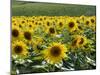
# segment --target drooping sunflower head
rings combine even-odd
[[[45,60],[49,63],[53,64],[60,63],[61,62],[63,58],[67,57],[66,53],[67,51],[67,49],[63,44],[59,43],[53,43],[52,45],[45,50],[44,55]]]
[[[71,32],[75,31],[77,28],[77,24],[75,20],[73,19],[69,19],[69,21],[67,21],[67,30],[69,30]]]
[[[17,55],[19,57],[26,57],[28,53],[27,47],[25,43],[22,41],[18,41],[18,40],[12,43],[12,55]]]

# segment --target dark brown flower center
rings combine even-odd
[[[55,29],[54,28],[50,28],[49,31],[50,33],[54,34],[55,33]]]
[[[42,18],[40,18],[40,21],[42,21]]]
[[[50,24],[51,23],[47,22],[47,26],[50,26]]]
[[[74,26],[74,22],[70,22],[69,25],[70,28],[73,28]]]
[[[36,25],[39,23],[35,22]]]
[[[75,22],[80,23],[80,21],[78,20]]]
[[[25,39],[30,40],[31,40],[31,33],[29,32],[24,32],[24,35]]]
[[[75,46],[77,42],[77,39],[72,42],[72,46]]]
[[[86,25],[89,25],[89,21],[86,21]]]
[[[82,17],[83,22],[84,21],[84,17]]]
[[[26,21],[29,22],[29,20]]]
[[[22,23],[25,23],[25,21],[22,21]]]
[[[13,24],[16,26],[16,23]]]
[[[44,17],[44,20],[46,20],[46,17]]]
[[[20,29],[21,27],[23,26],[19,24]]]
[[[82,30],[82,27],[80,26],[77,27],[81,30]]]
[[[41,25],[41,23],[38,24]]]
[[[32,26],[33,25],[29,25],[30,29]]]
[[[59,56],[61,53],[61,49],[57,46],[55,46],[51,48],[51,55],[57,57],[55,56]]]
[[[61,23],[60,21],[59,26],[62,27],[63,25],[62,21]]]
[[[23,48],[20,46],[16,46],[14,49],[16,54],[20,54],[22,52]]]
[[[34,20],[31,22],[34,23]]]
[[[79,44],[83,44],[84,43],[84,39],[82,38],[81,37]]]
[[[94,23],[94,19],[91,19],[91,22]]]
[[[18,37],[19,33],[20,32],[16,29],[13,29],[12,32],[12,36],[17,37]]]

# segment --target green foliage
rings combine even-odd
[[[68,4],[58,4],[52,3],[54,4],[48,3],[43,3],[29,2],[22,2],[14,1],[12,0],[12,15],[15,16],[34,16],[32,15],[37,16],[42,16],[40,15],[45,16],[43,15],[50,16],[61,16],[65,15],[72,16],[79,16],[84,14],[85,15],[92,16],[90,15],[95,15],[96,13],[95,14],[96,8],[95,6],[84,5],[86,6],[82,5],[78,5]]]

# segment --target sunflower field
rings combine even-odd
[[[11,53],[12,61],[11,59],[12,66],[11,71],[13,75],[19,74],[30,73],[35,73],[60,72],[67,71],[82,70],[86,70],[95,69],[96,67],[96,17],[94,16],[86,16],[82,15],[82,16],[59,16],[12,16],[12,55]]]

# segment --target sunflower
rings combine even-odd
[[[38,25],[38,21],[34,21],[34,25],[38,26],[36,25]]]
[[[17,55],[19,57],[26,57],[28,53],[27,47],[25,43],[22,41],[17,41],[19,40],[15,41],[12,43],[12,55]]]
[[[12,24],[13,26],[17,26],[18,24],[19,23],[15,20],[14,22],[12,19]]]
[[[28,22],[27,27],[29,30],[34,30],[36,26],[35,27],[34,23],[30,22]]]
[[[90,17],[90,20],[92,24],[95,24],[96,23],[96,19],[93,15],[93,17]]]
[[[38,25],[42,26],[43,24],[43,22],[42,21],[38,21]]]
[[[89,18],[87,18],[84,22],[86,26],[91,27],[91,22]]]
[[[41,16],[37,19],[40,21],[41,21],[45,20],[43,18],[45,17]]]
[[[66,55],[67,49],[63,44],[59,43],[52,43],[52,45],[45,50],[44,53],[44,57],[47,62],[51,64],[61,63],[59,62],[63,61],[61,60],[68,56]]]
[[[44,24],[45,24],[46,27],[48,27],[52,25],[52,24],[51,20],[47,19]]]
[[[20,39],[20,35],[21,31],[19,28],[20,27],[15,26],[12,26],[12,40],[19,39]]]
[[[44,15],[43,20],[46,20],[48,18],[45,16]]]
[[[78,36],[75,36],[75,38],[72,43],[72,48],[81,47],[83,47],[87,42],[87,41],[86,37],[80,35],[76,35]]]
[[[56,35],[56,28],[53,26],[51,26],[46,29],[46,33],[52,35]]]
[[[96,28],[96,19],[93,15],[91,18],[90,16],[91,28],[94,32]]]
[[[87,16],[82,15],[81,17],[80,15],[80,20],[84,21],[86,17]]]
[[[49,33],[52,34],[56,33],[55,32],[55,29],[52,27],[49,28]]]
[[[12,23],[17,23],[18,22],[17,17],[15,18],[16,17],[12,17]]]
[[[25,28],[22,33],[21,33],[23,38],[25,42],[29,44],[30,43],[32,43],[33,38],[32,38],[34,31],[30,29],[26,28]]]
[[[77,28],[77,24],[75,20],[71,18],[71,20],[70,18],[68,22],[67,20],[67,30],[69,30],[71,32],[75,31]]]
[[[27,21],[23,19],[19,22],[21,22],[21,24],[26,24],[27,22]]]
[[[57,28],[60,29],[62,29],[64,26],[64,20],[60,19],[62,20],[58,20],[57,24]]]
[[[18,26],[21,30],[23,27],[24,26],[19,23]]]
[[[31,24],[34,24],[35,20],[33,19],[32,19],[28,21],[33,23]]]
[[[84,26],[80,25],[78,25],[77,30],[78,33],[83,33],[84,31]]]
[[[36,19],[36,16],[32,16],[32,19]]]
[[[27,26],[27,24],[23,24],[19,21],[17,27],[19,27],[19,29],[23,30]],[[19,19],[20,20],[20,19]]]

